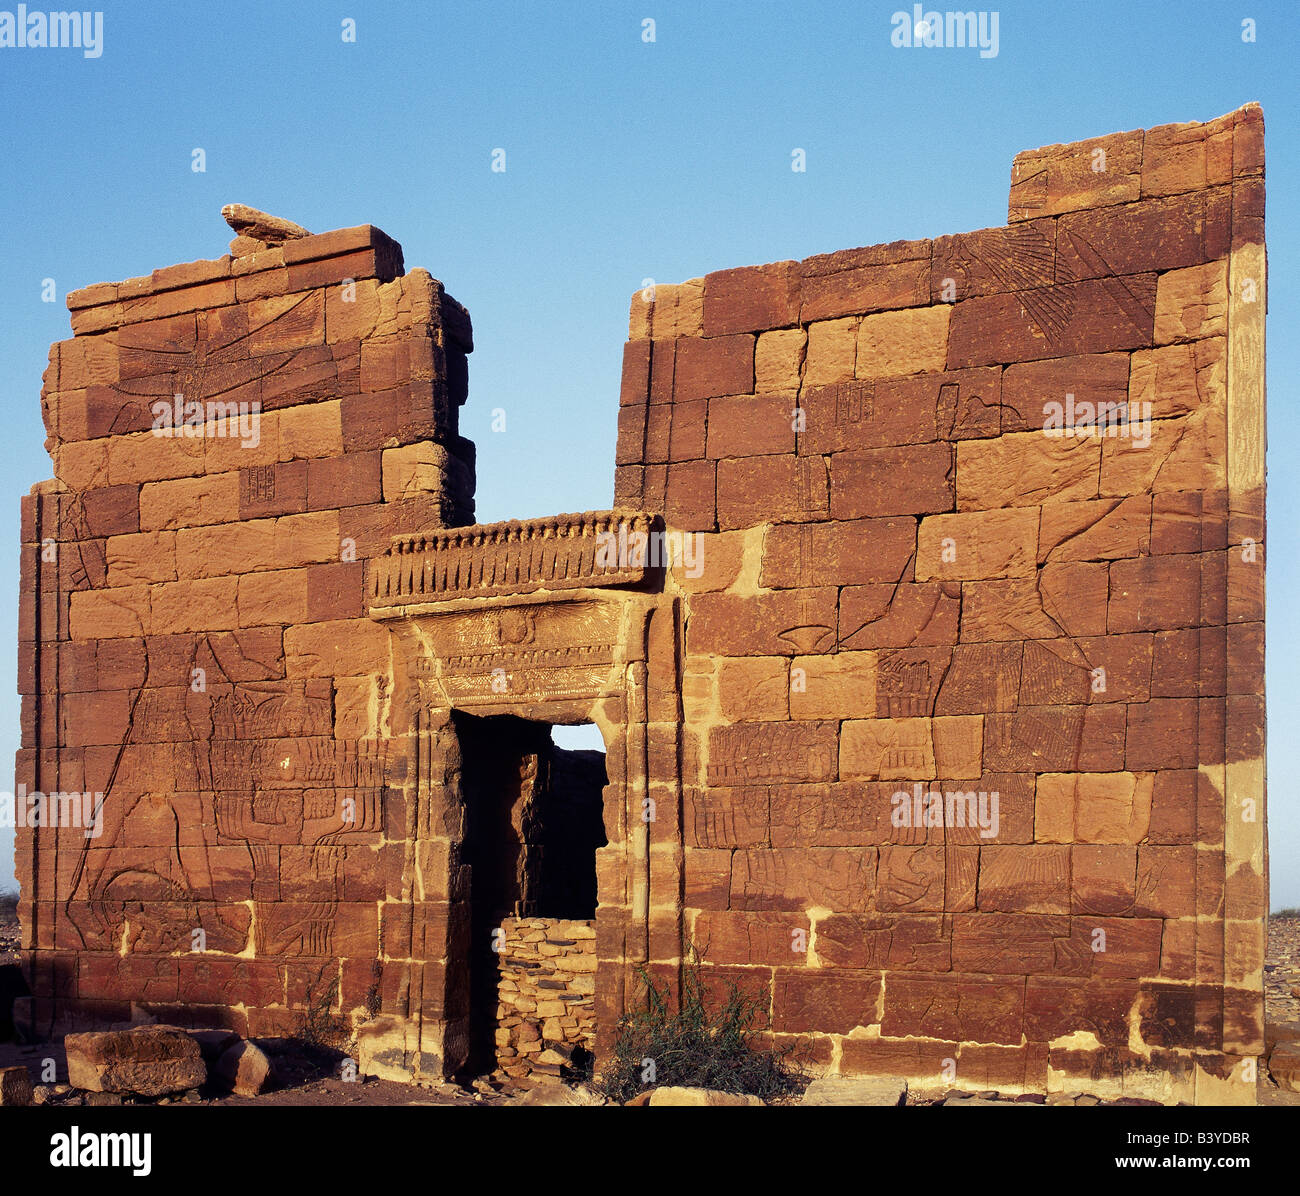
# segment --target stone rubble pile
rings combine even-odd
[[[540,1075],[558,1076],[573,1063],[577,1050],[592,1051],[595,1039],[594,1001],[596,960],[594,922],[536,918],[506,919],[500,953],[496,1040],[498,1068],[512,1078]]]

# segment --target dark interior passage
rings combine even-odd
[[[607,779],[603,752],[563,750],[552,742],[550,725],[507,715],[480,717],[455,714],[462,752],[461,785],[466,814],[462,859],[470,868],[471,933],[470,942],[470,1073],[479,1074],[493,1067],[499,961],[493,949],[493,933],[510,917],[594,918],[596,903],[595,850],[607,842],[603,824],[603,789]]]

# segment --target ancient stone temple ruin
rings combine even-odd
[[[1171,1100],[1249,1101],[1262,1044],[1264,924],[1264,182],[1262,113],[1252,105],[1224,117],[1027,151],[1013,162],[1007,226],[720,272],[634,295],[624,356],[612,509],[490,525],[474,524],[475,449],[457,430],[473,342],[468,312],[378,229],[307,230],[237,207],[230,254],[70,294],[73,336],[53,346],[41,396],[54,475],[23,502],[19,786],[34,799],[17,837],[28,1025],[35,1034],[147,1018],[286,1036],[326,1022],[348,1035],[363,1072],[406,1078],[553,1067],[579,1049],[602,1059],[649,976],[674,991],[694,951],[707,981],[761,993],[771,1036],[803,1044],[814,1068],[1008,1092],[1077,1089]],[[551,727],[596,725],[605,752],[561,751]]]

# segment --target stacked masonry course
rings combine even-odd
[[[674,989],[693,947],[712,986],[731,980],[763,995],[771,1036],[804,1041],[819,1068],[982,1090],[1074,1090],[1210,1102],[1254,1099],[1249,1064],[1264,1051],[1264,182],[1262,113],[1253,104],[1222,118],[1031,150],[1015,159],[1008,226],[717,273],[633,299],[621,394],[613,511],[472,528],[473,450],[455,431],[471,342],[468,315],[376,229],[238,237],[229,256],[71,295],[75,337],[54,347],[42,397],[56,475],[24,501],[20,781],[30,789],[104,791],[105,832],[22,830],[18,850],[31,1022],[41,1032],[141,1013],[258,1033],[295,1032],[321,1006],[354,1031],[365,1070],[407,1076],[451,1074],[470,1056],[471,952],[478,950],[472,796],[488,742],[464,716],[597,724],[605,740],[604,845],[595,848],[594,1007],[597,1064],[647,974]],[[261,440],[151,436],[150,402],[174,396],[261,400]],[[697,564],[596,563],[594,539],[614,526],[699,534]],[[997,830],[898,823],[896,793],[997,793]],[[1045,404],[1124,404],[1134,419],[1102,435],[1045,435]],[[501,774],[531,784],[526,735]]]
[[[667,525],[701,532],[707,568],[697,580],[673,573],[685,599],[685,932],[718,971],[766,992],[776,1035],[812,1035],[826,1067],[935,1080],[953,1059],[957,1085],[1012,1090],[1077,1085],[1172,1099],[1253,1100],[1241,1060],[1261,1053],[1264,934],[1264,178],[1262,113],[1254,105],[1209,123],[1175,125],[1021,153],[1013,165],[1008,226],[716,273],[632,299],[619,420],[615,502],[663,512]],[[932,788],[999,792],[999,834],[891,825],[891,795]],[[1045,437],[1044,403],[1150,402],[1151,437]]]
[[[498,1027],[495,1033],[498,1063],[506,1074],[520,1076],[534,1074],[561,1075],[575,1048],[593,1049],[595,1042],[594,1028],[595,932],[591,922],[538,918],[504,920],[500,956]]]
[[[412,887],[413,830],[385,784],[385,750],[374,715],[388,667],[388,634],[365,616],[364,562],[387,549],[393,533],[472,521],[474,446],[456,434],[472,340],[468,316],[424,270],[403,275],[400,246],[365,225],[273,244],[238,236],[229,256],[155,271],[150,276],[70,294],[74,338],[52,346],[42,400],[55,476],[23,501],[20,673],[24,732],[16,773],[28,790],[103,792],[103,833],[88,839],[79,828],[19,832],[17,854],[35,1030],[129,1020],[135,1007],[171,1023],[227,1026],[249,1035],[297,1032],[311,1006],[343,1015],[395,999],[419,1002],[426,909]],[[220,410],[201,435],[155,436],[153,403],[175,397],[205,403],[246,404],[250,436]]]

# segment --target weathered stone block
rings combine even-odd
[[[951,309],[946,303],[934,307],[882,312],[864,317],[858,329],[855,377],[860,378],[884,378],[939,371],[944,368],[948,345],[948,332]]]
[[[1206,264],[1168,272],[1161,275],[1157,287],[1154,338],[1156,343],[1162,345],[1177,341],[1187,341],[1222,336],[1226,329],[1228,296],[1227,261],[1220,260]]]
[[[822,458],[808,458],[791,455],[769,455],[719,461],[717,468],[717,516],[719,530],[744,528],[767,522],[825,518],[829,509],[829,480],[826,466]]]
[[[1134,131],[1024,151],[1017,155],[1012,165],[1009,219],[1013,222],[1095,207],[1132,202],[1140,198],[1143,132]]]
[[[944,442],[905,448],[873,449],[832,454],[830,514],[837,519],[933,513],[952,509],[954,502],[954,460],[952,447]]]
[[[832,522],[775,524],[764,537],[760,584],[766,588],[782,589],[829,584],[865,584],[899,580],[916,550],[916,525],[914,519],[902,518],[843,520]]]
[[[1073,774],[1045,773],[1038,778],[1036,801],[1035,836],[1040,842],[1079,843],[1139,843],[1145,838],[1152,816],[1152,775],[1118,771],[1104,774]]]
[[[705,336],[714,337],[743,332],[764,331],[798,323],[800,318],[800,278],[796,262],[782,262],[768,265],[720,271],[705,276],[703,292],[703,330]]]
[[[723,395],[751,394],[754,389],[755,337],[748,333],[704,339],[682,338],[676,342],[676,359],[672,393],[676,402]]]
[[[808,334],[803,328],[763,332],[757,337],[755,360],[755,389],[758,394],[781,394],[793,396],[799,392],[803,365],[808,341]]]
[[[855,317],[818,321],[808,326],[803,373],[803,387],[809,387],[838,383],[853,379],[858,349],[858,321]]]
[[[150,1025],[130,1030],[72,1034],[65,1037],[69,1083],[74,1087],[94,1092],[126,1093],[147,1096],[159,1096],[199,1087],[205,1081],[207,1073],[198,1044],[184,1030],[171,1026]]]
[[[1152,345],[1157,276],[1148,273],[1054,285],[1022,292],[974,298],[956,305],[948,332],[946,365],[950,369],[989,364],[996,359],[1016,362],[1148,347]]]
[[[918,531],[915,576],[919,580],[977,580],[1013,576],[1033,576],[1036,572],[1039,524],[1038,509],[1023,510],[996,510],[931,516],[922,520]]]

